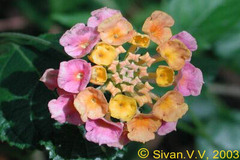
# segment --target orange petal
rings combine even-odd
[[[112,95],[113,96],[114,96],[122,91],[120,89],[115,87],[112,82],[109,82],[105,89],[105,90],[109,91]]]
[[[119,61],[113,61],[112,63],[108,68],[108,70],[113,71],[111,72],[115,73],[117,69],[117,65],[119,64]]]
[[[150,56],[148,52],[146,54],[140,57],[140,59],[146,63],[149,68],[155,60],[155,59]]]
[[[140,54],[134,54],[130,52],[129,51],[128,57],[125,59],[129,61],[131,60],[137,62],[139,61]]]
[[[135,95],[134,97],[136,100],[139,106],[140,107],[147,103],[152,103],[152,101],[151,97],[149,93],[144,93],[144,95],[139,96],[141,95]]]
[[[151,98],[149,94],[152,89],[154,89],[148,82],[144,82],[146,83],[142,86],[142,88],[138,90],[138,92],[143,94],[146,95],[149,100],[148,101],[150,104],[152,102]]]
[[[122,47],[124,46],[118,46],[117,48],[116,46],[117,55],[122,54],[120,53],[125,53],[127,51]]]
[[[163,58],[165,59],[169,66],[175,70],[179,70],[185,65],[185,61],[189,59],[191,57],[191,53],[189,49],[185,46],[185,44],[180,41],[176,39],[172,40],[170,40],[164,44],[159,46],[157,49],[158,53],[160,53]]]
[[[154,11],[151,16],[147,18],[143,26],[142,30],[149,35],[152,41],[158,44],[161,44],[165,42],[171,38],[172,37],[172,33],[170,27],[173,26],[174,22],[173,18],[164,12],[160,11]]]
[[[74,106],[81,116],[82,120],[85,122],[89,119],[87,118],[94,119],[100,118],[102,117],[107,113],[108,109],[108,104],[106,99],[104,95],[101,91],[96,89],[92,87],[89,87],[84,90],[80,92],[77,96],[74,101]]]
[[[161,119],[167,122],[172,122],[176,121],[182,117],[187,111],[188,110],[188,106],[185,102],[184,104],[184,99],[182,95],[177,91],[169,91],[162,97],[157,101],[153,107],[153,115],[154,115],[160,119]]]
[[[161,121],[152,115],[140,114],[136,116],[133,119],[127,123],[127,126],[129,133],[128,132],[128,137],[131,141],[135,141],[144,143],[155,138],[155,134],[154,134],[161,125]]]
[[[136,32],[133,29],[132,25],[119,13],[120,14],[115,14],[115,15],[103,21],[98,27],[98,32],[100,32],[100,36],[102,40],[103,41],[111,45],[121,45],[127,42],[132,39]]]
[[[131,84],[135,85],[134,86],[141,82],[141,81],[138,76],[136,77],[135,78],[135,79],[131,81]]]
[[[117,84],[122,83],[123,80],[119,77],[119,72],[118,74],[117,72],[113,74],[112,77],[113,81]]]
[[[132,62],[128,67],[135,71],[136,73],[138,70],[139,66]]]
[[[125,67],[126,66],[130,65],[130,62],[127,60],[125,60],[119,63],[121,68]]]
[[[147,82],[145,82],[144,87],[146,87],[149,91],[155,88],[153,87]]]
[[[122,91],[124,92],[128,92],[133,93],[134,91],[134,86],[132,85],[121,84]]]
[[[139,75],[140,78],[148,76],[147,69],[149,67],[144,67],[140,66],[139,69],[140,70]]]

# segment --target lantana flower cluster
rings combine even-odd
[[[188,106],[184,101],[184,96],[196,96],[200,94],[203,83],[202,71],[190,63],[192,54],[197,48],[196,40],[186,31],[181,32],[173,36],[171,31],[174,21],[172,17],[161,11],[154,11],[145,21],[142,28],[143,33],[138,33],[122,14],[119,10],[110,9],[105,7],[92,12],[87,24],[79,23],[64,33],[60,40],[60,44],[63,46],[66,53],[74,59],[60,63],[59,69],[47,69],[40,80],[45,83],[48,89],[56,91],[59,97],[50,101],[48,107],[52,118],[61,123],[69,123],[75,125],[84,125],[86,132],[85,136],[87,140],[98,144],[121,148],[130,141],[135,141],[144,143],[155,138],[156,135],[165,135],[175,130],[178,121],[188,110]],[[157,84],[158,87],[163,87],[176,86],[172,89],[162,96],[152,92],[154,90],[153,83]],[[152,53],[146,52],[151,42],[157,44],[156,52]],[[165,61],[166,63],[159,65],[154,73],[147,70],[153,65],[161,61]],[[147,107],[151,108],[151,113],[146,113],[141,112],[141,107]]]

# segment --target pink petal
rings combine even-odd
[[[89,82],[91,75],[91,64],[86,62],[85,60],[79,59],[75,59],[65,62],[61,62],[60,65],[58,78],[58,82],[59,88],[61,88],[68,92],[73,93],[77,93],[82,90],[86,88],[86,87]],[[80,74],[80,78],[78,77]]]
[[[183,96],[191,96],[189,95],[198,96],[201,92],[202,86],[204,82],[203,80],[203,76],[201,70],[198,68],[197,68],[190,63],[188,62],[186,62],[185,66],[181,69],[176,77],[176,84],[175,89],[179,91]]]
[[[58,87],[56,91],[57,91],[57,93],[59,96],[64,95],[70,95],[68,94],[72,95],[74,93],[70,93]]]
[[[60,71],[51,68],[49,69],[48,69],[44,72],[43,76],[40,78],[40,82],[41,80],[46,86],[49,90],[53,90],[58,87],[57,83],[57,79],[58,73]]]
[[[183,31],[179,33],[178,34],[173,36],[172,39],[177,39],[183,42],[187,47],[190,51],[194,51],[197,50],[198,46],[197,45],[196,39],[189,33],[185,31]]]
[[[127,131],[123,131],[122,135],[120,137],[118,142],[114,143],[111,143],[107,145],[110,147],[114,147],[122,149],[123,147],[124,146],[131,141],[129,140],[127,134],[129,133]]]
[[[119,145],[121,136],[123,131],[123,123],[117,122],[119,123],[110,122],[104,119],[105,118],[99,118],[101,119],[91,120],[87,121],[85,127],[87,132],[85,136],[87,140],[92,142],[97,143],[100,145],[105,144],[109,146],[122,147]]]
[[[83,57],[91,51],[95,45],[99,42],[100,38],[99,34],[95,28],[89,27],[82,23],[79,23],[74,26],[69,30],[64,33],[64,34],[60,39],[60,43],[64,48],[65,52],[69,55],[74,58],[81,58]]]
[[[158,135],[162,136],[167,134],[173,131],[176,131],[176,128],[177,122],[163,122],[161,126],[158,130],[158,132],[157,130]]]
[[[101,8],[96,10],[92,12],[91,13],[92,16],[88,19],[87,25],[90,27],[96,27],[103,21],[108,18],[113,16],[114,15],[118,13],[120,13],[120,11],[112,9],[105,7],[103,8]]]
[[[73,95],[61,95],[63,96],[59,96],[58,99],[54,99],[49,102],[48,105],[49,110],[51,114],[51,118],[55,119],[56,120],[61,123],[69,122],[70,123],[76,125],[80,125],[84,122],[82,122],[79,114],[75,108],[74,109],[73,100]]]

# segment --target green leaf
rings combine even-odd
[[[203,88],[200,95],[197,97],[193,96],[185,97],[185,100],[189,107],[199,119],[203,120],[207,120],[210,117],[214,115],[215,115],[217,106],[216,105],[209,96],[207,89],[207,85],[206,83],[203,87]],[[187,113],[182,119],[191,120],[191,115]]]
[[[214,49],[216,54],[217,55],[221,58],[228,59],[230,59],[236,56],[240,51],[240,38],[239,40],[240,34],[240,23],[239,23],[233,27],[230,32],[229,32],[222,36],[222,38],[217,41],[214,45]]]
[[[68,27],[72,27],[74,25],[78,23],[84,23],[86,24],[88,19],[90,16],[90,12],[77,12],[75,13],[55,13],[51,15],[51,18],[55,21],[63,25]]]
[[[52,49],[56,51],[61,53],[64,58],[66,57],[66,58],[68,57],[66,53],[64,51],[62,45],[61,47],[58,41],[59,41],[61,34],[52,35],[48,34],[41,35],[40,37],[36,37],[29,35],[19,33],[9,32],[3,32],[5,33],[0,33],[0,44],[2,43],[13,42],[22,45],[34,46],[36,48],[41,51],[45,51],[49,49]],[[1,48],[0,50],[1,52]]]
[[[60,13],[67,12],[75,10],[78,11],[81,6],[82,5],[86,3],[85,1],[77,0],[71,0],[71,2],[64,0],[50,0],[49,2],[50,8],[52,13]]]
[[[221,64],[219,62],[217,58],[211,57],[207,55],[206,54],[212,54],[209,52],[205,52],[205,54],[204,53],[193,52],[193,57],[192,55],[191,63],[194,64],[195,67],[199,68],[203,72],[203,76],[205,84],[209,84],[208,83],[213,81],[219,72]]]
[[[60,124],[51,118],[48,108],[48,102],[52,99],[56,98],[56,94],[53,92],[48,90],[39,79],[43,73],[48,68],[58,68],[61,61],[70,59],[66,55],[61,53],[63,49],[58,47],[58,40],[60,35],[52,35],[46,34],[39,37],[28,36],[22,34],[2,33],[0,43],[0,90],[1,94],[0,99],[0,141],[4,141],[19,148],[33,148],[42,149],[44,146],[49,152],[49,157],[53,159],[87,159],[89,158],[94,159],[98,158],[103,159],[115,159],[123,157],[125,151],[117,149],[110,148],[89,142],[84,138],[84,126],[79,127],[68,124]]]
[[[212,47],[212,43],[219,39],[223,34],[228,32],[240,19],[240,11],[239,9],[240,5],[240,1],[236,0],[210,0],[212,1],[206,0],[180,0],[182,1],[176,0],[164,0],[165,3],[162,9],[172,16],[175,20],[175,24],[173,28],[175,34],[183,30],[188,31],[195,36],[199,43],[198,42],[200,49],[204,49]]]
[[[53,60],[53,57],[44,55],[37,55],[33,52],[25,48],[15,44],[10,43],[0,45],[0,49],[1,47],[4,52],[4,48],[8,48],[6,52],[2,55],[5,57],[0,59],[0,90],[4,92],[4,96],[1,96],[0,103],[0,133],[0,139],[20,148],[32,147],[37,145],[39,140],[46,139],[51,134],[53,121],[50,117],[47,106],[48,100],[54,98],[54,94],[46,89],[43,84],[38,81],[43,71],[43,67],[39,67],[41,61],[46,61],[43,65],[47,62]]]
[[[118,5],[116,4],[120,1],[116,0],[109,1],[107,0],[94,0],[94,2],[100,4],[102,8],[103,7],[107,7],[110,8],[119,9],[120,5]]]
[[[221,150],[226,150],[224,151],[230,150],[232,151],[236,150],[240,151],[239,143],[240,145],[240,132],[239,121],[234,121],[231,119],[222,118],[221,116],[217,116],[210,119],[207,124],[205,130],[207,134],[213,141],[211,144],[207,139],[200,137],[201,136],[196,137],[196,143],[197,149],[204,150],[206,150],[206,156],[211,157],[213,157],[213,151],[216,150],[220,151]],[[232,111],[232,114],[238,114],[238,118],[240,116],[240,112],[238,111]]]
[[[234,70],[239,73],[240,73],[240,63],[238,62],[240,49],[240,38],[239,40],[240,34],[240,23],[238,23],[238,24],[232,27],[231,31],[230,31],[222,36],[214,45],[214,52],[223,63],[224,67],[233,69]]]
[[[47,18],[49,17],[48,12],[48,1],[43,1],[45,0],[39,1],[32,1],[26,0],[22,0],[20,1],[15,1],[14,5],[20,10],[23,15],[27,18],[34,24],[35,24],[38,29],[42,31],[48,31],[52,24],[52,23],[51,19]]]
[[[90,142],[87,141],[83,136],[83,127],[78,128],[74,126],[68,125],[62,125],[61,128],[54,130],[54,137],[52,137],[51,141],[43,142],[41,142],[42,146],[43,144],[49,152],[49,157],[53,159],[59,160],[72,159],[80,159],[78,160],[85,158],[98,159],[96,158],[103,159],[105,158],[110,159],[115,159],[123,157],[124,151],[116,148],[109,148],[105,146],[100,146],[97,144]]]

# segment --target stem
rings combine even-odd
[[[112,75],[112,73],[108,73],[107,76],[108,79],[112,78],[113,73]]]
[[[158,57],[157,59],[156,57],[154,63],[162,61],[166,60],[165,59],[161,57]]]
[[[156,60],[152,63],[157,63],[158,62],[166,60],[162,57],[161,56],[160,54],[156,54],[153,56],[151,57],[155,59]]]
[[[152,108],[153,108],[153,104],[151,103],[147,103],[148,106]]]
[[[156,77],[156,73],[151,72],[149,73],[148,74],[148,79],[154,79],[155,81]]]
[[[137,49],[137,46],[135,45],[131,45],[129,49],[126,54],[124,59],[126,59],[128,57],[129,53],[130,53],[134,54]]]
[[[110,114],[108,112],[105,116],[105,119],[111,122],[112,121],[111,118]]]
[[[156,84],[156,73],[150,72],[149,74],[148,72],[148,77],[143,77],[140,79],[144,82],[146,82],[147,80],[147,82]]]
[[[135,53],[136,49],[137,51],[137,46],[135,45],[131,45],[128,51],[128,54],[130,52],[131,53]]]
[[[151,97],[151,98],[157,101],[159,98],[160,97],[155,94],[151,92],[149,93]]]

